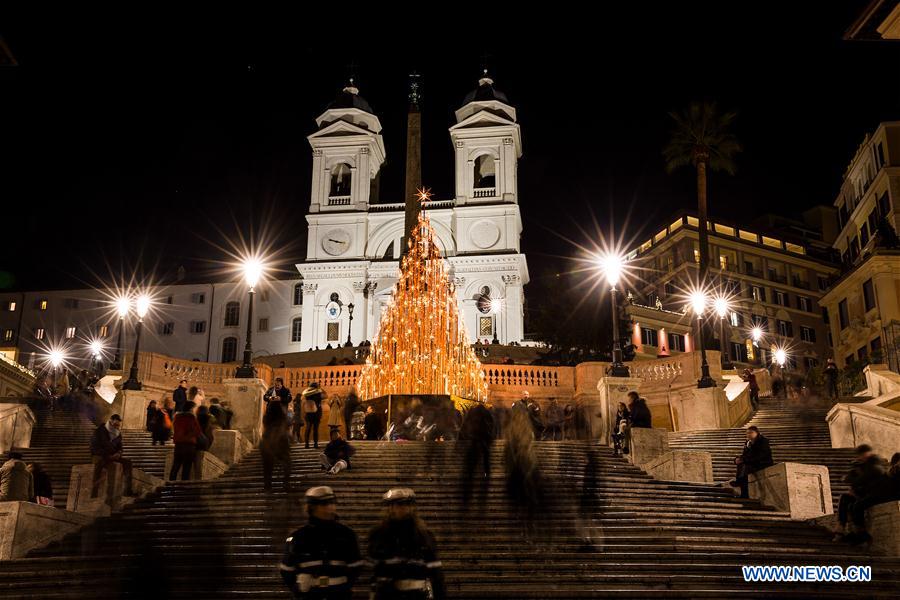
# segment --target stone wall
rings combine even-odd
[[[1,502],[0,507],[0,560],[5,560],[24,557],[30,550],[45,546],[86,525],[93,520],[90,516],[28,502]]]
[[[829,428],[832,447],[837,448],[854,447],[864,443],[872,446],[876,453],[888,458],[895,452],[900,452],[900,412],[867,404],[849,404],[839,403],[830,410],[826,418]]]
[[[35,423],[35,416],[27,405],[16,403],[0,404],[0,453],[5,452],[13,448],[30,448],[30,441],[33,427]]]

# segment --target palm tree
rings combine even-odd
[[[681,167],[693,165],[696,170],[698,206],[700,261],[698,285],[705,284],[709,263],[708,249],[707,171],[723,171],[731,175],[735,173],[734,155],[743,149],[737,139],[729,130],[737,115],[736,112],[719,113],[715,102],[698,102],[694,101],[682,113],[673,112],[668,113],[674,122],[671,139],[662,152],[666,162],[666,170],[669,174]]]

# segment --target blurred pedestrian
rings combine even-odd
[[[280,410],[266,411],[263,421],[263,433],[259,445],[262,461],[264,484],[264,489],[269,492],[272,488],[272,477],[275,464],[279,465],[282,471],[284,490],[290,493],[291,458],[289,432],[290,425],[286,414]]]
[[[304,439],[306,448],[309,448],[310,437],[313,437],[314,447],[318,449],[319,428],[322,412],[322,403],[326,399],[326,395],[324,391],[317,382],[312,382],[302,393],[303,400],[302,405],[305,423],[307,428]]]
[[[486,498],[491,472],[491,450],[494,439],[494,420],[488,408],[482,403],[477,403],[467,410],[459,433],[459,440],[465,445],[463,491],[464,504],[468,504],[471,497],[474,480],[478,480],[482,489],[482,498]]]
[[[753,410],[757,410],[759,402],[759,386],[755,375],[751,369],[745,368],[742,374],[742,379],[749,384],[750,400]]]
[[[564,418],[563,410],[559,405],[556,398],[551,398],[546,411],[544,419],[544,435],[543,439],[554,441],[560,441],[562,438],[562,429]]]
[[[168,476],[168,480],[175,480],[180,468],[182,481],[190,479],[192,468],[195,464],[198,440],[203,434],[197,418],[193,412],[195,405],[193,401],[189,400],[182,407],[182,411],[176,413],[173,425],[173,438],[175,446],[173,456],[173,463]]]
[[[41,464],[36,462],[31,462],[27,467],[33,478],[34,496],[31,501],[35,503],[47,506],[54,506],[54,501],[51,477],[43,468]]]
[[[870,541],[871,537],[866,528],[865,511],[872,506],[890,500],[890,480],[884,466],[884,460],[875,454],[871,446],[864,444],[857,447],[850,471],[844,476],[843,481],[851,486],[849,492],[841,495],[839,499],[838,514],[841,531],[847,531],[848,525],[852,523],[851,532],[837,536],[843,541],[855,544],[861,544]]]
[[[833,358],[828,358],[823,371],[826,381],[826,386],[827,392],[830,398],[834,399],[838,397],[838,385],[839,371]]]

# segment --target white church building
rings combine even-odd
[[[373,196],[386,155],[379,119],[351,82],[316,120],[319,129],[308,137],[313,154],[307,261],[296,265],[303,282],[301,346],[305,349],[343,344],[349,337],[354,343],[374,339],[382,309],[388,303],[397,275],[404,228],[404,197],[393,203],[375,203]],[[517,165],[522,153],[520,129],[514,108],[486,74],[455,113],[456,122],[448,130],[455,153],[455,198],[428,200],[423,206],[436,231],[438,244],[450,264],[457,290],[459,305],[471,340],[497,340],[504,344],[523,341],[523,287],[529,279],[525,256],[519,251],[522,223],[518,202]]]

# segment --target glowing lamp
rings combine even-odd
[[[251,289],[255,288],[263,273],[264,268],[260,259],[255,257],[251,257],[244,260],[242,264],[242,268],[245,281]]]
[[[601,257],[599,261],[600,266],[608,283],[611,287],[615,287],[619,281],[624,268],[625,262],[623,255],[612,253],[608,253]]]
[[[54,368],[58,368],[65,360],[65,354],[61,350],[57,349],[51,349],[48,355],[49,360],[51,364]]]
[[[690,303],[693,311],[698,317],[702,315],[706,307],[707,301],[706,295],[700,291],[695,291],[690,294]]]
[[[149,295],[145,294],[141,294],[136,301],[136,311],[140,319],[143,319],[149,311],[151,303]]]
[[[730,308],[728,300],[722,296],[718,296],[714,299],[713,306],[716,312],[720,318],[724,318],[727,314]]]
[[[787,358],[787,354],[784,348],[777,348],[774,353],[774,358],[776,363],[781,367],[785,365]]]
[[[762,329],[758,326],[754,326],[751,331],[751,335],[754,342],[759,342],[762,337]]]
[[[102,343],[98,340],[94,340],[90,342],[90,350],[93,357],[98,357],[102,354],[104,347]]]
[[[131,306],[131,299],[126,296],[121,296],[116,299],[115,304],[117,313],[120,318],[125,318],[130,310]]]

